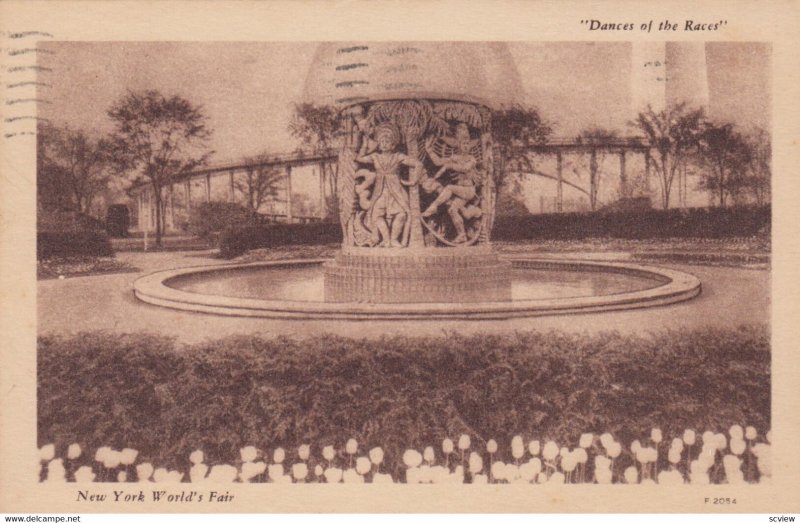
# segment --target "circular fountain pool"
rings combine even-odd
[[[338,302],[326,297],[322,259],[298,260],[187,268],[153,273],[134,282],[134,292],[139,299],[148,303],[178,309],[224,315],[308,319],[496,319],[625,309],[669,304],[689,299],[701,293],[701,283],[696,277],[679,271],[636,264],[526,258],[508,258],[512,265],[511,296],[509,300],[448,303],[424,302],[400,303]]]

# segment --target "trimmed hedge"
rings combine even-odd
[[[591,238],[647,239],[664,238],[706,238],[715,239],[735,237],[749,237],[769,231],[771,222],[771,207],[703,208],[616,212],[566,213],[517,216],[497,216],[491,238],[497,241],[553,240],[577,240]],[[286,245],[328,244],[341,242],[341,229],[338,223],[324,222],[311,224],[276,224],[230,229],[223,233],[220,243],[220,252],[223,257],[233,258],[253,249],[274,247]]]
[[[235,228],[243,228],[258,225],[260,216],[253,210],[232,202],[219,202],[213,201],[202,203],[192,209],[189,222],[189,231],[200,238],[207,239],[219,234],[228,229]]]
[[[644,336],[626,336],[615,333],[576,335],[555,332],[490,335],[423,337],[394,336],[371,340],[330,336],[306,339],[236,337],[185,347],[165,337],[98,333],[38,339],[38,444],[55,443],[60,450],[77,441],[83,448],[132,447],[141,451],[142,461],[152,460],[166,467],[187,467],[186,458],[195,448],[204,450],[210,463],[235,462],[240,448],[250,444],[262,449],[295,448],[304,443],[341,446],[351,436],[365,448],[382,445],[389,463],[401,463],[402,452],[465,433],[481,446],[490,438],[505,442],[515,436],[574,443],[582,432],[610,432],[625,442],[642,436],[655,426],[672,435],[689,428],[725,432],[733,423],[755,426],[761,434],[770,428],[770,346],[767,326],[744,326],[736,328],[670,331]]]
[[[771,207],[762,207],[706,208],[651,210],[632,212],[607,212],[548,214],[497,218],[492,235],[493,239],[499,241],[511,241],[545,239],[568,239],[605,238],[640,239],[663,238],[721,238],[754,236],[771,226]]]
[[[233,258],[253,249],[275,247],[287,245],[315,245],[342,242],[342,232],[339,223],[328,222],[306,224],[285,224],[279,223],[249,227],[228,229],[222,235],[220,241],[220,253],[222,257]]]
[[[105,232],[99,231],[83,231],[79,232],[37,232],[37,259],[42,260],[59,257],[110,256],[114,255],[109,239]]]

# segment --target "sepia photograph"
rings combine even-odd
[[[529,483],[757,483],[770,478],[770,44],[717,42],[599,43],[412,42],[260,43],[42,42],[39,63],[54,79],[37,126],[38,432],[42,481]]]
[[[795,458],[783,453],[798,428],[785,411],[791,346],[777,313],[789,314],[791,300],[775,284],[788,260],[773,229],[788,220],[772,210],[786,204],[786,136],[777,63],[785,63],[783,43],[723,33],[696,34],[696,21],[652,35],[627,33],[615,20],[577,15],[565,40],[544,31],[490,38],[452,30],[437,38],[410,30],[406,38],[354,31],[349,39],[301,25],[292,40],[240,30],[243,38],[140,36],[93,29],[72,38],[32,26],[4,27],[3,151],[23,151],[36,178],[24,183],[30,203],[14,212],[4,203],[2,224],[30,218],[21,235],[2,233],[5,246],[29,237],[32,252],[18,262],[26,292],[1,298],[10,325],[15,299],[35,301],[3,360],[25,353],[27,393],[15,396],[7,383],[3,410],[30,413],[3,438],[0,456],[27,482],[15,499],[52,498],[52,506],[80,512],[573,512],[661,512],[766,512],[769,489],[786,488]],[[10,166],[0,182],[15,191],[19,180]],[[661,505],[621,504],[641,494]],[[725,31],[727,19],[708,26],[708,31]],[[33,452],[12,454],[11,440]],[[7,270],[2,285],[11,292],[13,276]],[[9,496],[1,511],[17,512]]]

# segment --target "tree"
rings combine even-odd
[[[112,135],[112,147],[117,168],[119,172],[133,175],[134,183],[148,183],[153,190],[156,213],[156,245],[160,247],[164,224],[164,206],[162,190],[183,174],[205,164],[211,153],[207,151],[207,141],[211,134],[201,108],[178,96],[166,97],[155,89],[142,92],[129,92],[108,110],[108,114],[116,126]]]
[[[533,108],[516,105],[511,107],[493,111],[492,116],[492,134],[495,150],[495,182],[498,192],[508,183],[513,180],[508,177],[513,173],[518,173],[522,170],[533,172],[533,167],[528,156],[530,146],[543,145],[552,133],[552,128],[542,119],[537,110]],[[520,180],[516,177],[513,181],[518,184]]]
[[[43,209],[73,210],[82,213],[88,213],[95,197],[106,188],[110,177],[109,145],[107,141],[90,138],[84,131],[71,129],[67,126],[59,127],[46,123],[38,125],[37,158],[37,191],[39,203]]]
[[[270,158],[269,154],[263,153],[256,156],[245,159],[245,174],[244,179],[237,179],[234,183],[234,187],[242,193],[245,197],[247,207],[253,211],[257,211],[268,198],[277,196],[279,188],[285,177],[283,172],[272,165],[264,165]]]
[[[769,202],[771,191],[771,141],[769,133],[762,129],[757,129],[745,138],[748,143],[750,151],[750,161],[748,164],[748,179],[747,188],[752,195],[758,205],[763,205]]]
[[[289,124],[288,129],[293,136],[300,139],[303,145],[313,153],[325,153],[333,149],[339,125],[339,116],[337,110],[330,106],[319,106],[312,103],[295,104],[293,117]],[[320,174],[326,182],[323,186],[323,190],[327,193],[322,196],[327,203],[326,216],[329,211],[338,216],[338,201],[336,194],[338,179],[338,165],[320,162]],[[299,155],[305,155],[304,149],[299,149]]]
[[[750,160],[750,148],[741,134],[735,131],[732,124],[717,124],[709,123],[699,137],[698,146],[700,160],[707,169],[703,171],[700,187],[713,193],[719,207],[724,207],[729,198],[736,200],[747,186],[746,173]]]
[[[649,104],[646,110],[638,114],[637,119],[630,124],[641,132],[650,149],[647,153],[653,162],[660,184],[663,209],[669,208],[672,185],[678,169],[684,165],[692,151],[696,149],[700,135],[704,127],[705,116],[703,109],[687,109],[686,103],[681,103],[656,113]]]
[[[599,181],[599,165],[605,158],[608,150],[607,147],[618,141],[618,134],[614,131],[596,127],[592,127],[582,131],[576,139],[577,143],[587,145],[589,149],[590,155],[589,169],[590,175],[590,188],[589,193],[590,207],[592,211],[596,210]]]

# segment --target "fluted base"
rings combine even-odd
[[[451,248],[400,249],[364,248],[351,248],[338,253],[335,260],[324,265],[325,301],[335,302],[390,303],[470,303],[511,301],[511,263],[500,259],[490,248]]]

